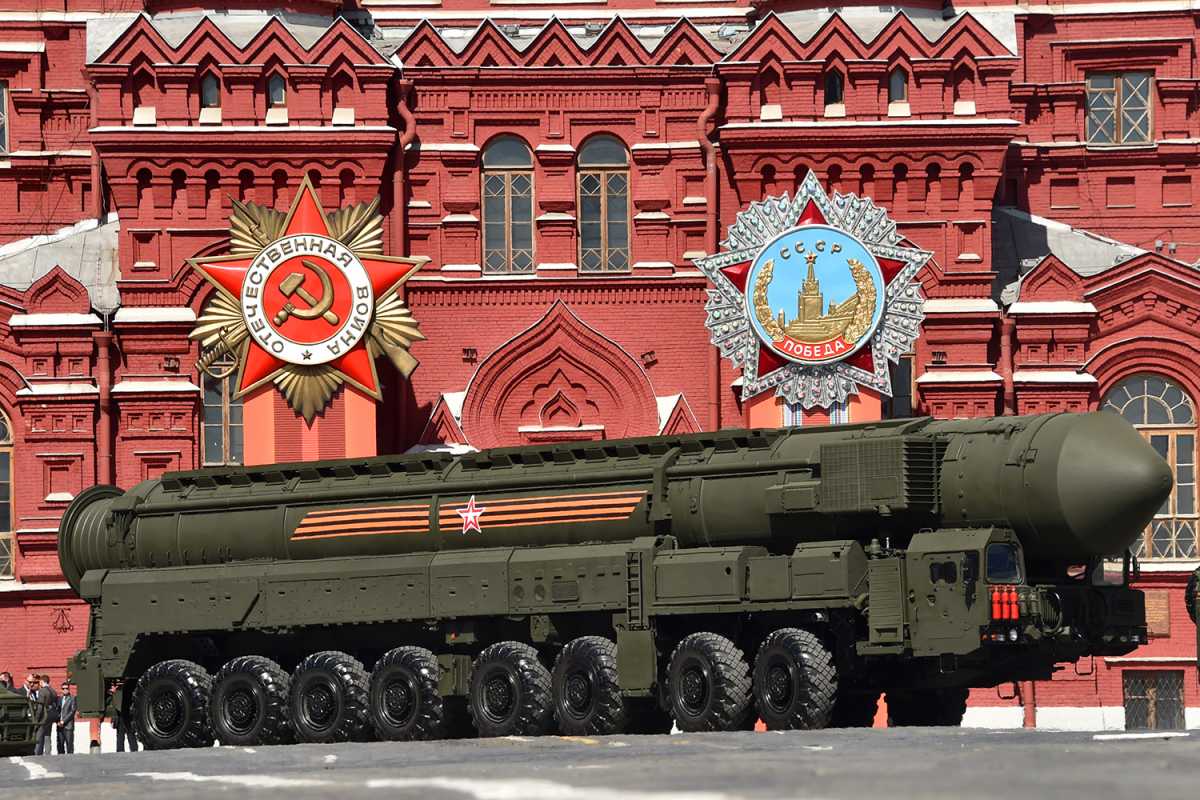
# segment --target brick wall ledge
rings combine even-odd
[[[0,593],[25,592],[57,592],[65,590],[71,591],[70,585],[65,582],[29,583],[14,579],[5,579],[0,581]]]

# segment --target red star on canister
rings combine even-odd
[[[191,263],[244,311],[248,328],[261,331],[268,326],[265,336],[286,341],[295,358],[285,358],[265,347],[259,337],[249,336],[236,385],[240,397],[271,380],[291,364],[299,366],[320,365],[377,400],[381,397],[375,365],[367,346],[369,336],[357,319],[353,344],[333,357],[325,348],[338,347],[339,324],[345,325],[355,312],[356,296],[351,280],[337,267],[338,257],[298,251],[282,263],[261,286],[261,317],[256,324],[247,311],[248,303],[243,293],[247,277],[263,252],[293,236],[311,235],[332,239],[331,224],[309,179],[305,176],[277,237],[258,254],[193,259]],[[374,304],[418,270],[423,261],[351,251],[349,235],[344,247],[361,264],[372,291],[372,302],[365,319],[373,319]],[[325,293],[332,293],[332,302],[325,302]],[[323,314],[312,313],[325,307]]]
[[[482,534],[480,523],[480,519],[486,508],[482,506],[476,506],[476,498],[473,494],[465,507],[456,510],[463,521],[462,534],[465,534],[473,530]]]

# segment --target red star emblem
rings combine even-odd
[[[261,299],[261,315],[256,321],[247,316],[247,325],[259,335],[250,335],[237,380],[238,397],[273,379],[290,365],[320,364],[375,399],[380,399],[379,381],[362,320],[373,318],[374,304],[421,267],[411,259],[352,253],[352,260],[360,263],[372,293],[370,308],[364,312],[355,298],[363,294],[336,264],[348,260],[343,252],[321,254],[319,250],[297,252],[280,255],[279,269],[272,269],[255,296]],[[232,256],[195,259],[190,262],[247,314],[246,277],[275,242],[255,256]],[[309,179],[305,177],[288,213],[277,242],[304,235],[331,238],[329,220]],[[265,337],[268,343],[282,339],[288,350],[274,350],[262,342]],[[354,336],[347,336],[347,325],[354,322]],[[337,347],[342,339],[353,344]],[[282,359],[280,352],[295,356]]]
[[[482,506],[476,506],[476,499],[473,494],[465,507],[456,510],[462,519],[463,523],[462,534],[465,534],[473,530],[477,532],[482,533],[480,525],[480,519],[486,508]]]

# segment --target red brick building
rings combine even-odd
[[[167,470],[241,461],[249,445],[279,461],[339,453],[348,404],[335,402],[310,430],[275,394],[271,413],[247,427],[229,384],[200,373],[188,334],[212,290],[185,259],[224,252],[232,198],[284,208],[307,175],[327,209],[381,196],[387,253],[429,256],[405,293],[427,339],[412,348],[421,365],[409,381],[382,365],[376,449],[550,441],[926,413],[946,417],[1116,407],[1175,464],[1178,488],[1140,546],[1154,640],[1131,657],[1069,665],[1053,682],[976,692],[967,723],[1091,727],[1200,725],[1194,630],[1184,614],[1182,582],[1197,562],[1195,476],[1200,339],[1200,191],[1200,72],[1196,12],[1185,2],[965,6],[919,1],[896,12],[849,4],[834,13],[797,0],[360,0],[298,0],[269,13],[230,3],[0,0],[0,631],[0,668],[59,674],[82,640],[87,617],[62,580],[55,553],[57,521],[72,497],[96,481],[127,486]],[[716,251],[725,229],[748,203],[790,190],[812,169],[831,190],[867,196],[890,211],[906,238],[935,255],[922,273],[926,317],[916,349],[894,372],[895,397],[859,396],[843,407],[802,413],[766,395],[741,401],[738,374],[719,358],[704,325],[705,280],[690,259]]]

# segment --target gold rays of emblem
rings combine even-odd
[[[823,299],[819,292],[819,284],[810,278],[798,294],[799,315],[789,322],[782,310],[774,317],[767,296],[773,278],[774,259],[766,260],[756,279],[751,299],[756,318],[766,332],[776,341],[789,337],[808,344],[822,343],[840,335],[849,342],[857,342],[869,329],[874,316],[877,301],[875,285],[866,266],[856,259],[851,258],[846,260],[856,287],[856,293],[840,303],[830,303],[828,312],[823,312]],[[815,306],[810,306],[806,301],[815,302]],[[806,310],[810,317],[804,318]]]
[[[206,306],[189,338],[200,341],[201,352],[197,367],[215,378],[223,379],[232,374],[236,367],[218,367],[224,356],[244,363],[250,335],[238,299],[219,289]],[[398,284],[377,299],[366,343],[370,359],[385,354],[406,379],[419,364],[408,350],[414,342],[425,339],[416,320],[401,297]],[[271,379],[289,404],[310,424],[345,381],[339,372],[319,366],[287,364]],[[288,215],[265,206],[234,199],[230,224],[230,255],[253,257],[283,235]],[[329,233],[357,255],[383,255],[383,217],[378,212],[379,198],[347,206],[326,215]]]

